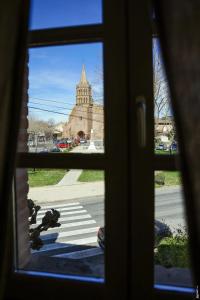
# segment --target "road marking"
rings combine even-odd
[[[57,208],[61,207],[59,208],[69,206],[79,205],[81,203],[77,202],[71,202],[73,203],[60,204],[54,205],[52,202],[52,205],[45,206],[41,206],[41,209],[46,209]]]
[[[53,257],[62,258],[74,259],[78,259],[90,257],[99,255],[104,253],[102,249],[100,248],[95,247],[95,248],[88,249],[79,251],[77,251],[66,253],[55,255],[51,256]]]
[[[81,209],[84,207],[82,206],[77,206],[73,207],[69,207],[58,209],[57,209],[59,212],[64,211],[74,210]],[[40,210],[38,213],[38,215],[43,214],[47,211],[45,210]]]
[[[61,227],[49,228],[48,230],[52,231],[53,230],[57,230],[71,227],[75,227],[83,225],[95,224],[97,222],[94,220],[88,220],[90,221],[75,222],[64,224],[61,225]]]
[[[74,214],[78,214],[87,213],[87,210],[79,210],[77,211],[67,212],[63,212],[62,211],[61,216]]]
[[[64,237],[68,237],[70,236],[84,234],[91,233],[95,232],[96,234],[99,227],[91,227],[93,228],[88,228],[75,230],[66,232],[61,232],[57,233],[47,234],[43,232],[44,235],[41,235],[42,240],[50,240],[55,238],[56,236],[58,241],[58,239]]]
[[[80,210],[76,211],[62,212],[61,215],[62,217],[66,215],[71,215],[80,214],[80,215],[84,213],[87,213],[87,210]],[[41,216],[37,216],[37,219],[42,219],[44,215],[39,215]]]
[[[91,215],[90,214],[86,214],[86,215],[77,216],[65,217],[60,217],[58,220],[58,222],[65,221],[75,220],[86,219],[91,218]],[[40,222],[40,220],[37,220],[39,221],[35,224],[39,224]]]
[[[75,245],[86,245],[95,243],[97,241],[96,237],[92,237],[88,238],[82,239],[67,241],[67,242],[65,245],[63,241],[62,245],[61,243],[54,243],[45,245],[39,250],[33,250],[32,253],[46,252],[47,251],[54,250],[58,249],[71,247]]]

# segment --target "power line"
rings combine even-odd
[[[62,106],[57,106],[53,105],[49,104],[51,105],[35,102],[37,103],[30,101],[29,103],[33,105],[36,104],[38,104],[49,107],[50,106],[51,106],[58,109],[65,109],[71,111],[73,110],[71,108],[67,108]],[[85,110],[82,109],[86,107],[82,107],[81,111],[80,109],[76,109],[77,111],[82,112],[86,112],[87,110],[88,109]],[[95,112],[96,113],[92,112],[96,115],[99,115],[97,114],[101,115],[101,113]]]
[[[78,118],[85,119],[90,121],[94,121],[100,123],[104,123],[101,121],[92,119],[84,117],[71,114],[61,113],[63,112],[58,112],[50,110],[40,108],[29,106],[27,106],[31,109],[35,109],[37,110],[49,112],[62,115],[75,117]]]
[[[36,100],[41,101],[51,102],[64,104],[69,106],[72,107],[75,105],[73,104],[71,104],[64,102],[54,100],[39,98],[33,97],[29,97],[29,99],[32,99],[38,101]],[[92,100],[95,102],[101,105],[102,107],[103,105],[103,104],[95,100]]]
[[[63,104],[66,104],[66,101],[65,103],[63,98],[63,101],[59,101],[51,99],[47,99],[35,97],[31,97],[31,95],[29,98],[34,100],[38,100],[42,101],[51,102]],[[67,103],[67,105],[70,105],[70,104]],[[72,104],[71,104],[72,107],[74,105]],[[97,102],[99,101],[94,101]]]
[[[66,102],[58,101],[50,99],[46,99],[34,97],[29,96],[31,97],[28,98],[42,101],[52,102],[64,104],[66,104]]]

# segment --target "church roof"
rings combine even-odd
[[[88,85],[89,84],[86,77],[86,73],[84,63],[82,67],[81,78],[79,84],[84,85]]]

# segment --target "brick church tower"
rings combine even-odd
[[[97,104],[93,101],[92,94],[92,88],[88,81],[87,81],[85,68],[83,64],[80,81],[76,86],[76,103],[71,112],[68,121],[64,126],[63,131],[63,136],[66,137],[74,138],[76,137],[90,139],[91,129],[93,129],[93,135],[95,139],[99,140],[103,140],[104,128],[104,110],[102,105]]]
[[[82,106],[83,105],[88,105],[92,106],[93,102],[92,97],[92,90],[91,86],[88,82],[86,78],[86,74],[84,64],[82,68],[81,78],[79,84],[77,84],[76,89],[76,105]]]

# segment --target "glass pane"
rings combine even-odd
[[[178,146],[176,132],[176,128],[174,120],[173,113],[171,106],[171,102],[167,79],[166,77],[162,60],[160,47],[158,38],[153,38],[153,79],[154,101],[154,136],[155,154],[176,154],[178,151]]]
[[[19,151],[64,153],[69,152],[93,153],[104,152],[104,122],[103,87],[102,45],[101,43],[90,44],[50,47],[38,48],[29,50],[29,64],[28,115],[28,130],[26,121],[21,123],[21,133],[22,137],[18,140],[22,143],[27,144],[27,150],[23,146],[19,147]],[[22,119],[26,118],[27,110],[22,111]],[[27,128],[28,132],[28,137],[23,138],[24,133]],[[28,105],[25,93],[24,106]]]
[[[42,0],[44,1],[36,0],[31,0],[31,16],[30,29],[39,29],[60,27],[71,26],[84,25],[88,24],[101,23],[102,21],[102,4],[101,0],[83,0],[85,1],[77,0],[70,1],[68,0]]]
[[[154,248],[155,270],[155,284],[161,284],[192,287],[192,277],[190,269],[190,263],[188,249],[188,237],[184,211],[184,207],[182,189],[180,174],[179,172],[171,171],[155,171],[155,235]]]
[[[17,229],[16,236],[18,236],[17,245],[17,268],[30,271],[36,271],[72,275],[86,276],[98,278],[104,278],[104,171],[86,170],[42,169],[18,169],[16,173],[16,193]]]

